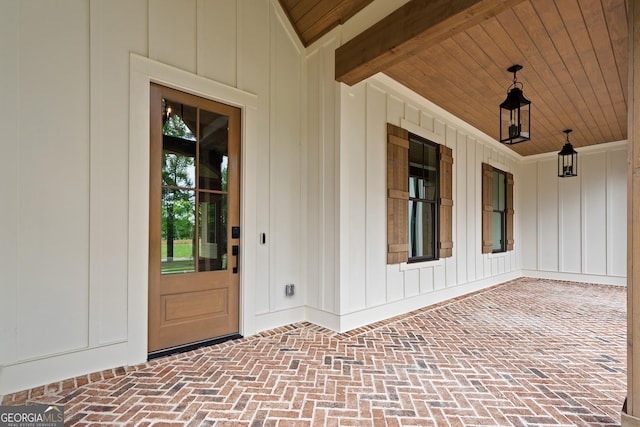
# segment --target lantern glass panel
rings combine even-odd
[[[514,144],[526,141],[530,139],[530,104],[524,104],[512,109],[501,107],[500,111],[501,115],[500,126],[500,142],[507,144]]]
[[[559,155],[558,160],[558,177],[564,177],[577,176],[577,154],[570,154],[568,155]]]

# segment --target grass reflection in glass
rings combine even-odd
[[[161,249],[161,270],[162,274],[171,274],[193,272],[195,271],[195,264],[193,254],[193,247],[191,241],[174,241],[173,247],[174,247],[173,259],[167,259],[167,242],[162,240]]]

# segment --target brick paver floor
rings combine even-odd
[[[626,288],[531,279],[523,278],[438,306],[416,311],[345,334],[338,334],[308,323],[295,324],[255,336],[149,362],[66,381],[4,398],[6,403],[64,403],[67,425],[154,426],[478,426],[600,426],[619,425],[619,415],[626,392]]]

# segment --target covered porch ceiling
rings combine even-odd
[[[509,147],[523,156],[559,151],[564,141],[563,129],[572,128],[571,141],[575,148],[627,139],[627,119],[628,29],[626,0],[411,0],[382,20],[336,50],[336,80],[352,85],[378,72],[382,72],[494,138],[499,139],[499,105],[504,99],[513,77],[506,69],[515,63],[524,67],[517,77],[524,85],[524,94],[531,102],[531,140]],[[303,43],[307,46],[339,24],[344,23],[374,0],[279,0]]]

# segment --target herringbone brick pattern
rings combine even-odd
[[[619,415],[626,392],[626,339],[625,288],[529,279],[519,279],[452,302],[417,311],[346,334],[337,334],[305,322],[243,339],[186,353],[101,375],[71,380],[30,393],[24,392],[5,398],[5,403],[30,401],[64,404],[67,425],[156,426],[458,426],[619,426]]]

